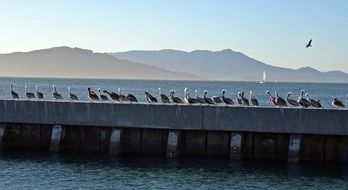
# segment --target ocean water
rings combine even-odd
[[[249,97],[249,91],[253,91],[254,96],[258,99],[261,105],[266,106],[272,106],[265,92],[269,90],[273,95],[274,91],[278,91],[279,95],[285,99],[287,92],[293,92],[292,98],[297,100],[301,89],[303,89],[310,94],[311,98],[322,101],[321,102],[324,107],[330,108],[332,99],[335,97],[346,103],[348,91],[348,84],[320,83],[268,83],[260,84],[257,82],[234,82],[212,81],[165,81],[137,80],[103,80],[81,79],[48,79],[26,78],[0,78],[0,99],[10,99],[10,84],[13,84],[15,91],[19,93],[22,99],[25,99],[24,94],[24,86],[28,85],[28,91],[35,92],[35,86],[38,85],[40,91],[44,92],[46,100],[52,100],[52,85],[56,85],[58,92],[62,94],[63,98],[67,100],[67,87],[71,86],[72,92],[78,96],[81,101],[88,101],[87,94],[87,88],[90,87],[94,90],[98,89],[118,92],[117,88],[121,88],[121,93],[124,94],[130,93],[136,96],[139,101],[144,101],[144,90],[158,97],[158,88],[162,89],[163,93],[167,93],[171,89],[176,90],[176,96],[183,98],[183,89],[187,87],[189,90],[191,96],[195,96],[195,90],[198,89],[198,95],[202,97],[204,90],[208,90],[208,96],[221,95],[221,90],[226,89],[226,96],[235,100],[237,96],[237,91],[245,91],[245,97]]]
[[[273,162],[254,162],[250,161],[240,162],[232,162],[228,160],[220,159],[208,159],[190,158],[173,160],[169,160],[159,157],[151,157],[125,156],[119,157],[107,155],[85,154],[55,154],[31,152],[8,152],[0,154],[0,189],[288,189],[346,189],[348,186],[348,166],[341,164],[307,164],[295,165]]]
[[[209,159],[191,158],[168,160],[162,157],[125,156],[119,157],[100,154],[55,154],[39,152],[0,152],[0,189],[348,189],[348,164],[319,164],[321,163],[295,165],[275,162],[258,162],[252,161],[234,162],[224,159],[207,158]],[[165,92],[171,89],[176,90],[178,96],[182,97],[183,89],[187,87],[193,92],[198,88],[200,96],[204,90],[208,90],[208,96],[219,95],[222,89],[227,89],[227,96],[235,98],[238,91],[248,92],[252,90],[262,105],[271,106],[265,94],[265,90],[278,91],[283,98],[289,90],[295,93],[293,99],[297,99],[300,90],[304,89],[315,99],[320,99],[324,107],[329,107],[333,96],[345,101],[348,91],[348,85],[342,84],[296,83],[269,83],[261,84],[254,82],[220,82],[192,81],[152,81],[130,80],[104,80],[70,79],[40,79],[18,78],[0,78],[0,99],[10,99],[10,84],[14,85],[15,89],[24,100],[24,86],[28,85],[30,91],[35,91],[35,85],[39,85],[39,90],[45,93],[45,99],[51,100],[52,84],[56,85],[59,92],[66,98],[67,86],[71,86],[73,93],[77,94],[82,101],[87,101],[87,87],[94,89],[99,88],[114,91],[121,87],[123,93],[131,93],[137,96],[139,100],[143,102],[144,90],[157,96],[159,86]]]

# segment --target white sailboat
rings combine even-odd
[[[267,78],[266,77],[266,72],[264,71],[263,70],[262,81],[259,82],[260,84],[265,83]]]

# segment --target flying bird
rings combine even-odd
[[[309,44],[306,44],[306,48],[311,47],[312,47],[311,42],[312,44],[312,39],[309,39],[311,40],[307,43]]]

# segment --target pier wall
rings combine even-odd
[[[0,100],[0,144],[2,151],[15,149],[24,150],[37,150],[59,152],[75,151],[84,152],[96,152],[117,155],[127,154],[160,155],[170,158],[184,156],[198,156],[223,157],[235,160],[275,160],[291,162],[299,162],[348,161],[348,110],[291,108],[261,107],[219,106],[144,104],[123,104],[80,102],[36,101],[26,101]]]

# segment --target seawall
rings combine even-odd
[[[182,156],[213,156],[224,157],[237,160],[244,159],[257,159],[276,160],[292,162],[313,161],[348,161],[348,110],[342,109],[319,109],[264,107],[218,106],[196,105],[174,105],[134,103],[105,103],[83,102],[49,101],[0,100],[0,142],[2,150],[21,149],[62,152],[67,151],[89,151],[119,155],[126,154],[152,154],[166,156],[170,158]]]

